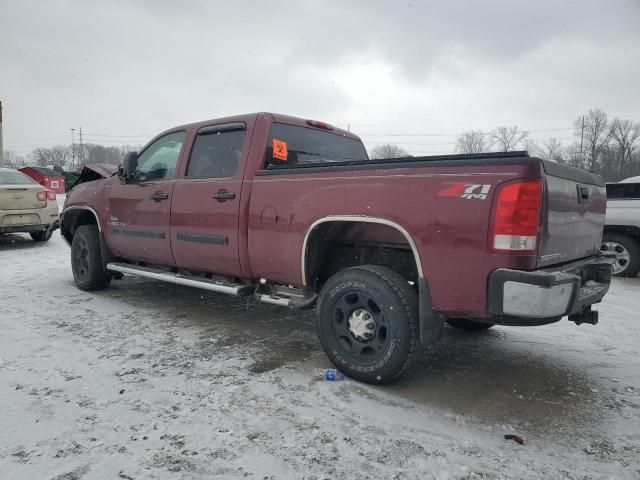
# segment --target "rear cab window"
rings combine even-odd
[[[367,152],[363,144],[358,140],[328,131],[279,123],[273,123],[271,127],[267,145],[264,164],[266,169],[291,168],[309,166],[319,166],[345,162],[362,161],[368,160]]]
[[[27,175],[17,171],[0,171],[0,185],[28,185],[37,184],[37,182]]]

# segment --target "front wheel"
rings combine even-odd
[[[71,251],[71,262],[72,270],[76,284],[82,290],[90,291],[103,289],[109,286],[112,276],[104,268],[102,260],[98,230],[95,225],[81,225],[75,232],[72,240]]]
[[[371,384],[389,383],[401,375],[411,362],[417,347],[418,331],[418,299],[415,291],[405,278],[393,270],[380,266],[360,266],[343,270],[330,278],[323,288],[319,298],[318,315],[318,332],[323,349],[333,364],[341,371],[352,378]]]

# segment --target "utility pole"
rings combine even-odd
[[[71,128],[71,151],[72,161],[71,170],[75,172],[75,149],[74,136],[75,128]]]
[[[4,166],[3,165],[4,160],[3,139],[3,129],[2,108],[2,103],[0,100],[0,167]]]
[[[83,166],[84,164],[84,153],[83,144],[82,131],[82,127],[80,127],[79,130],[79,134],[80,154],[80,162]]]
[[[583,147],[584,127],[584,116],[583,114],[582,119],[581,135],[580,150],[580,160],[582,164],[584,163],[583,152]]]

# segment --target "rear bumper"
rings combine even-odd
[[[59,228],[59,221],[57,220],[50,224],[21,225],[7,226],[0,226],[0,233],[4,234],[9,233],[25,233],[42,231],[50,228],[54,231]]]
[[[495,270],[490,276],[488,291],[488,307],[491,314],[498,317],[502,317],[505,323],[534,324],[548,323],[569,315],[580,315],[588,310],[591,305],[600,301],[609,289],[612,272],[612,267],[615,257],[602,253],[593,257],[558,267],[535,271],[522,271],[506,269]]]

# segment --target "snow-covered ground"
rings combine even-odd
[[[557,324],[529,329],[500,327],[474,336],[447,328],[443,341],[423,355],[410,373],[392,386],[372,387],[352,381],[324,382],[323,371],[329,366],[315,336],[314,316],[128,276],[103,292],[85,293],[75,288],[69,266],[69,249],[57,232],[48,244],[35,244],[25,235],[0,236],[0,479],[13,479],[303,478],[308,479],[636,479],[640,477],[640,279],[616,280],[600,311],[600,325],[578,327],[565,320]],[[503,437],[515,433],[524,439],[524,446]]]

